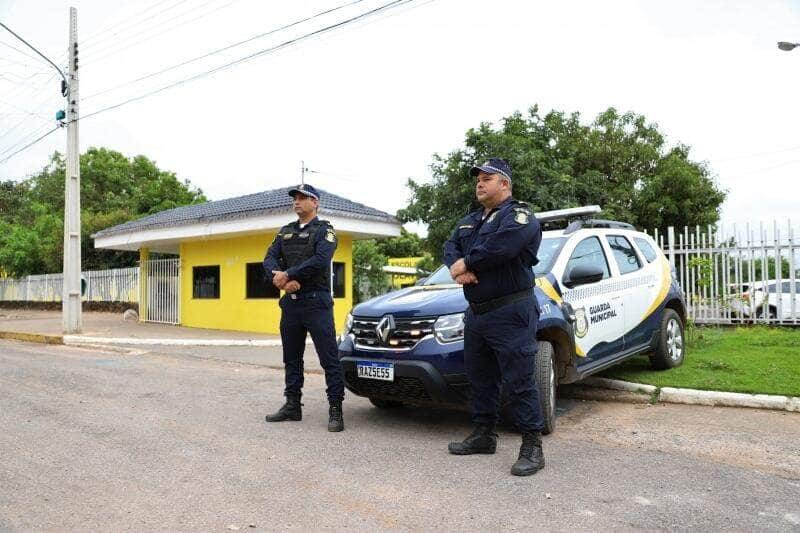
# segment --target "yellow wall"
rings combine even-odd
[[[246,263],[263,261],[267,249],[274,237],[274,233],[235,238],[197,241],[182,243],[180,247],[181,265],[181,325],[185,326],[279,334],[280,310],[277,299],[246,299]],[[335,298],[334,303],[334,317],[337,333],[343,329],[345,319],[352,306],[352,237],[338,233],[338,245],[333,261],[345,263],[345,298]],[[194,266],[220,266],[220,299],[193,299],[192,273]]]

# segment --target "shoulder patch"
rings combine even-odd
[[[334,230],[329,228],[326,232],[326,234],[325,239],[329,242],[333,243],[336,239],[336,235],[334,231]]]
[[[529,213],[525,210],[517,210],[514,219],[517,223],[524,225],[529,223]]]

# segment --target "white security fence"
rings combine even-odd
[[[81,272],[85,288],[82,301],[138,302],[139,269],[135,267],[128,268]],[[22,278],[0,278],[0,301],[59,302],[62,298],[63,274],[55,274],[33,275]]]
[[[141,262],[139,267],[82,272],[82,279],[85,284],[82,300],[94,302],[124,302],[139,303],[140,319],[144,321],[174,324],[180,323],[180,259],[161,259]],[[63,274],[34,275],[21,278],[0,278],[0,301],[60,302],[62,298]]]
[[[789,221],[784,227],[777,224],[726,228],[721,226],[687,227],[677,231],[670,227],[666,233],[651,232],[674,267],[687,302],[689,317],[697,324],[726,324],[757,323],[781,325],[800,325],[800,246],[795,237],[794,229]]]
[[[144,321],[171,324],[180,324],[180,259],[162,259],[156,260],[144,261],[140,263],[141,275],[139,306],[140,319]]]

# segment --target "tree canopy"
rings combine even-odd
[[[158,168],[155,162],[142,155],[129,158],[118,152],[105,148],[90,148],[80,157],[81,190],[82,266],[86,270],[132,266],[139,257],[134,253],[95,249],[90,235],[105,228],[160,211],[184,205],[207,201],[202,192],[187,180],[179,181],[175,174]],[[62,155],[56,151],[48,164],[41,172],[22,182],[8,180],[0,181],[0,270],[14,276],[44,273],[61,272],[63,264],[63,228],[65,161]]]
[[[442,253],[442,246],[460,217],[478,206],[474,193],[474,179],[467,174],[470,167],[491,157],[501,157],[508,160],[513,170],[513,193],[515,198],[529,203],[534,211],[539,211],[597,204],[603,208],[602,217],[631,223],[644,229],[713,224],[718,220],[720,207],[727,194],[718,187],[705,163],[689,159],[690,148],[682,143],[670,147],[656,124],[648,123],[644,116],[609,108],[588,124],[582,123],[580,114],[552,111],[543,115],[535,105],[524,115],[518,112],[502,119],[498,128],[485,122],[467,132],[464,146],[445,156],[435,154],[431,167],[433,179],[427,183],[409,180],[408,185],[412,193],[411,203],[397,214],[400,220],[424,222],[429,226],[426,248],[438,258]]]

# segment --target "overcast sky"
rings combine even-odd
[[[301,159],[318,174],[307,174],[308,183],[392,213],[407,204],[406,178],[428,179],[432,153],[445,154],[462,146],[466,129],[538,103],[543,110],[581,111],[587,121],[609,106],[646,115],[670,140],[691,145],[693,160],[707,160],[719,184],[730,192],[722,212],[724,222],[800,219],[800,137],[800,50],[784,53],[776,48],[776,40],[800,40],[800,3],[785,1],[536,1],[421,0],[184,85],[88,118],[80,124],[80,147],[105,146],[130,155],[143,154],[201,188],[210,199],[220,199],[298,183]],[[349,1],[183,0],[128,2],[112,0],[0,0],[0,20],[63,63],[67,43],[69,6],[77,7],[81,56],[80,85],[82,116],[385,4],[389,0],[366,0],[350,7],[139,82],[127,82]],[[60,103],[55,79],[46,65],[0,44],[0,153],[47,130]],[[0,166],[0,179],[21,178],[43,167],[53,150],[65,151],[66,135],[61,130]],[[0,29],[0,42],[22,49],[22,45]]]

